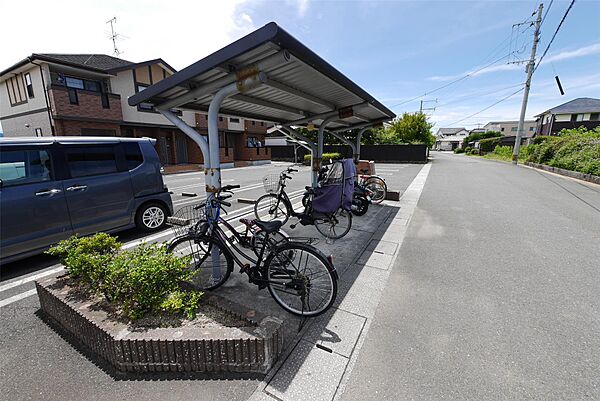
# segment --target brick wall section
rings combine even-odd
[[[196,113],[195,116],[196,124],[196,128],[203,133],[207,133],[208,126],[207,115],[205,114]],[[219,130],[225,130],[228,128],[227,125],[227,119],[224,117],[219,117],[218,122],[218,126]]]
[[[53,115],[63,116],[78,117],[120,121],[123,119],[120,99],[120,95],[109,94],[109,102],[110,108],[106,109],[102,107],[101,98],[100,94],[78,90],[77,92],[79,105],[70,104],[67,88],[54,87],[49,91],[52,108]]]
[[[270,160],[271,156],[270,148],[266,147],[255,148],[251,148],[247,147],[247,140],[249,136],[253,136],[263,143],[265,139],[265,135],[258,133],[245,133],[240,134],[240,137],[236,140],[234,149],[235,153],[235,160],[242,161]]]
[[[266,133],[267,129],[267,124],[263,122],[263,126],[261,126],[261,122],[257,121],[253,121],[256,123],[252,125],[253,120],[245,120],[245,130],[246,132],[267,134]]]
[[[59,136],[63,135],[68,136],[73,136],[81,135],[81,128],[106,129],[115,130],[117,136],[121,136],[120,125],[112,123],[91,122],[83,121],[69,120],[55,119],[55,127],[56,135]]]

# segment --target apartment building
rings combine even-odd
[[[149,137],[157,139],[156,148],[164,165],[199,165],[203,163],[202,155],[197,145],[149,105],[129,106],[127,102],[128,97],[170,76],[177,71],[160,58],[136,63],[103,54],[33,54],[0,73],[0,118],[5,137],[70,135],[99,136]],[[234,116],[221,116],[219,123],[223,167],[268,163],[270,159],[270,149],[264,146],[267,122],[250,120]],[[175,110],[191,126],[195,125],[201,134],[207,134],[206,114]]]
[[[499,132],[504,136],[516,136],[518,128],[518,119],[513,121],[497,121],[489,122],[483,126],[484,132],[491,131],[495,131]],[[531,137],[535,134],[536,126],[536,120],[524,120],[523,135],[525,137]]]

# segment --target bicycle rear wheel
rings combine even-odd
[[[368,177],[365,182],[365,187],[372,192],[371,202],[378,204],[380,203],[386,198],[387,190],[387,186],[384,180],[378,177]]]
[[[321,252],[312,246],[291,241],[276,248],[267,258],[265,262],[265,268],[267,275],[269,292],[278,304],[284,309],[292,314],[307,317],[313,317],[321,314],[331,307],[337,297],[337,275],[333,266]]]
[[[175,239],[168,247],[169,251],[180,257],[189,257],[189,268],[193,273],[189,284],[200,290],[212,290],[222,285],[229,277],[233,269],[233,260],[230,254],[227,250],[223,250],[220,245],[211,238],[207,236],[197,236],[193,234],[189,234]]]
[[[352,216],[351,212],[344,210],[346,209],[339,208],[336,212],[315,216],[314,220],[314,224],[317,230],[324,236],[329,239],[338,239],[344,237],[349,231],[352,225]]]
[[[286,203],[279,198],[277,194],[266,194],[257,199],[254,208],[254,213],[257,219],[265,221],[281,220],[285,225],[291,213]]]

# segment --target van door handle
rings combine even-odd
[[[58,189],[48,189],[50,190],[46,190],[40,191],[35,193],[36,196],[51,196],[62,192],[62,190]]]
[[[77,191],[82,191],[87,189],[87,185],[77,185],[69,187],[66,190],[70,192]]]

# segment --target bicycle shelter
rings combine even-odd
[[[220,189],[221,184],[218,126],[218,115],[222,114],[272,122],[283,127],[293,136],[308,143],[313,153],[312,167],[314,180],[320,168],[323,149],[323,134],[326,127],[336,132],[380,124],[395,117],[394,113],[275,23],[272,22],[138,93],[128,99],[129,105],[149,104],[198,144],[204,157],[207,199]],[[185,122],[177,115],[176,108],[208,112],[208,140]],[[292,128],[309,124],[319,125],[319,140],[315,145],[298,135]],[[355,155],[360,145],[353,147]]]

